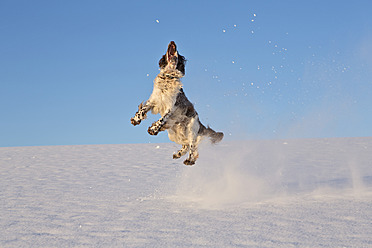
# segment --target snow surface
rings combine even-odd
[[[216,146],[202,145],[201,156],[194,167],[185,167],[181,160],[172,160],[172,153],[180,148],[174,144],[104,145],[0,148],[0,247],[372,247],[372,138],[336,138],[329,139],[281,140],[222,143]]]

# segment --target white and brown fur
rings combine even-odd
[[[222,140],[223,136],[223,132],[216,132],[209,127],[205,127],[200,121],[197,113],[193,105],[186,97],[182,87],[181,79],[185,73],[185,65],[186,61],[184,57],[178,53],[175,42],[171,41],[168,46],[166,54],[162,56],[159,62],[160,72],[155,79],[153,91],[150,97],[145,103],[141,103],[135,116],[131,118],[131,122],[134,126],[140,124],[146,117],[147,112],[151,110],[154,115],[160,113],[161,117],[158,121],[154,122],[148,129],[149,135],[156,135],[161,131],[168,130],[169,139],[174,142],[182,145],[182,148],[177,152],[173,154],[173,158],[177,159],[189,152],[189,156],[183,163],[187,165],[193,165],[199,156],[197,147],[204,136],[210,137],[212,143],[216,143]]]

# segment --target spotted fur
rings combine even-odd
[[[184,92],[181,80],[185,73],[185,65],[186,61],[184,57],[178,54],[176,45],[173,41],[168,45],[168,49],[165,55],[163,55],[159,62],[160,72],[154,80],[154,84],[153,91],[150,97],[146,102],[139,105],[138,110],[133,118],[131,118],[131,122],[134,126],[140,124],[146,117],[147,112],[150,111],[154,114],[160,113],[161,117],[158,121],[154,122],[148,129],[149,135],[156,135],[161,131],[168,130],[169,139],[174,142],[182,145],[182,148],[177,152],[173,154],[173,158],[177,159],[189,152],[189,156],[183,163],[187,165],[194,165],[199,155],[198,150],[198,146],[203,137],[209,137],[214,144],[222,140],[223,136],[223,132],[216,132],[209,127],[206,127],[200,122],[198,114],[195,109],[193,104],[189,101]]]

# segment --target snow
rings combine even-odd
[[[0,247],[372,247],[372,152],[372,138],[335,138],[330,139],[280,140],[233,142],[223,142],[216,146],[202,145],[200,158],[194,167],[185,167],[181,160],[172,160],[172,153],[180,148],[174,144],[142,144],[0,148]]]

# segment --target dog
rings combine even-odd
[[[207,128],[200,122],[198,114],[195,109],[193,104],[189,101],[184,92],[181,79],[185,74],[185,67],[186,61],[185,57],[179,54],[175,42],[171,41],[166,52],[159,61],[160,72],[154,80],[154,85],[152,94],[146,102],[139,105],[138,110],[133,118],[131,118],[131,123],[135,126],[140,124],[142,120],[146,119],[147,112],[151,110],[154,115],[160,113],[161,117],[158,121],[154,122],[148,129],[149,135],[156,135],[161,131],[168,130],[169,139],[174,142],[183,146],[178,152],[173,154],[173,159],[177,159],[189,152],[189,156],[184,162],[185,165],[194,165],[199,155],[198,150],[198,146],[204,137],[209,137],[212,143],[220,142],[223,138],[224,134],[221,132],[216,132],[208,126]]]

